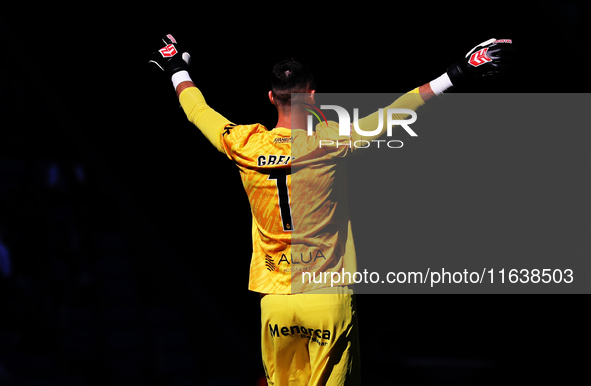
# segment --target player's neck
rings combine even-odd
[[[280,127],[289,129],[296,128],[302,129],[306,129],[307,125],[307,116],[304,114],[281,114],[280,112],[278,119],[276,127]]]

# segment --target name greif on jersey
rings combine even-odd
[[[295,157],[284,155],[261,155],[257,157],[257,164],[260,168],[262,166],[283,165],[289,165],[290,163]]]

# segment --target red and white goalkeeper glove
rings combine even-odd
[[[162,38],[165,46],[154,52],[150,56],[149,63],[153,63],[172,78],[173,84],[175,88],[181,81],[189,81],[191,80],[188,74],[188,70],[191,59],[190,54],[186,52],[182,52],[178,43],[174,37],[169,33]]]
[[[470,82],[472,80],[479,77],[505,73],[511,70],[514,66],[518,52],[511,39],[498,39],[492,38],[476,46],[467,53],[463,59],[450,66],[444,74],[430,83],[431,87],[435,94],[439,95],[452,86],[460,86]]]

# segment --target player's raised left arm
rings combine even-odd
[[[188,72],[188,68],[190,63],[190,56],[187,52],[182,53],[177,42],[172,35],[168,34],[163,39],[165,46],[152,54],[150,58],[150,63],[154,63],[170,77],[181,105],[188,118],[220,152],[225,152],[221,143],[221,135],[224,128],[233,123],[227,119],[209,106],[206,102],[201,92],[194,84]]]

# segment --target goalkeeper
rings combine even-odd
[[[263,365],[269,385],[360,385],[357,314],[353,292],[347,281],[327,291],[328,284],[302,283],[301,272],[356,272],[356,259],[347,201],[344,160],[356,150],[350,146],[355,140],[380,138],[381,132],[372,137],[362,137],[353,130],[347,140],[339,136],[339,125],[334,122],[318,124],[315,132],[310,135],[306,132],[307,112],[291,102],[292,93],[304,94],[302,103],[314,105],[315,79],[305,63],[292,59],[277,63],[273,68],[269,101],[277,107],[278,117],[276,127],[270,130],[260,124],[241,125],[234,123],[210,107],[188,73],[190,56],[182,51],[172,35],[165,35],[163,47],[151,55],[150,60],[169,76],[187,118],[198,128],[216,149],[237,165],[251,207],[252,219],[252,250],[249,281],[249,289],[261,294],[261,338]],[[511,68],[516,51],[510,39],[490,39],[478,45],[439,77],[405,94],[383,110],[402,108],[415,111],[427,101],[455,87],[470,83],[474,78],[501,73]],[[359,120],[359,128],[366,132],[375,131],[380,118],[377,112]],[[340,139],[341,146],[318,149],[318,141]],[[296,176],[299,183],[291,184]],[[297,268],[294,260],[299,258]]]

